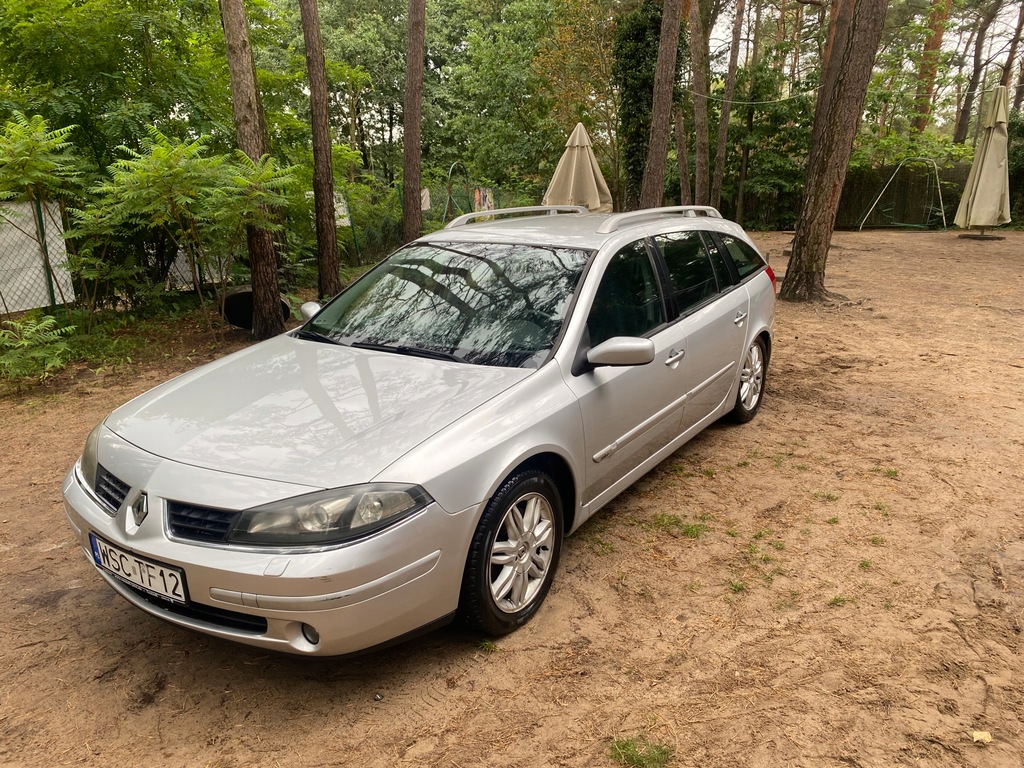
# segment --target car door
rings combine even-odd
[[[749,300],[745,288],[735,285],[735,279],[715,241],[696,230],[659,233],[653,239],[665,263],[669,277],[675,311],[679,317],[677,334],[684,339],[686,354],[680,366],[681,384],[686,398],[678,431],[685,432],[704,420],[730,397],[745,346]]]
[[[647,365],[618,367],[577,365],[567,383],[578,399],[582,413],[586,454],[585,487],[581,499],[586,505],[597,499],[618,481],[676,437],[684,395],[684,386],[679,365],[686,351],[683,338],[675,325],[668,325],[669,314],[657,268],[644,238],[628,244],[613,255],[605,267],[587,315],[587,325],[580,347],[579,362],[587,350],[614,336],[649,337],[655,346],[655,360]]]

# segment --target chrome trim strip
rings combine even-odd
[[[659,411],[596,453],[593,457],[594,463],[599,463],[612,455],[657,423],[673,410],[684,405],[691,394],[686,394]],[[706,382],[701,388],[707,385]]]

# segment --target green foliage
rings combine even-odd
[[[756,213],[752,216],[748,213],[744,224],[750,228],[771,229],[792,227],[799,210],[800,197],[806,180],[806,162],[810,146],[810,132],[813,114],[813,97],[803,90],[787,96],[788,85],[781,69],[773,65],[774,53],[768,52],[756,67],[742,70],[738,73],[737,92],[753,104],[733,109],[731,118],[730,141],[748,150],[750,159],[745,182],[746,209]],[[726,214],[731,215],[730,201],[738,192],[736,184],[739,176],[740,152],[728,152],[727,157],[723,207]]]
[[[620,94],[619,117],[619,139],[624,163],[626,209],[635,208],[638,203],[650,135],[652,99],[661,23],[661,6],[649,0],[644,0],[631,11],[619,16],[615,35],[612,76]]]
[[[0,70],[13,86],[5,89],[13,109],[42,114],[48,123],[59,128],[75,126],[76,141],[95,166],[103,167],[113,158],[117,145],[136,146],[148,125],[156,125],[169,134],[204,133],[230,128],[230,106],[225,97],[227,78],[217,4],[211,0],[183,0],[170,4],[147,0],[0,0]]]
[[[610,757],[621,765],[633,768],[663,768],[668,765],[674,755],[674,749],[667,745],[655,742],[643,735],[635,738],[613,739],[610,751]]]
[[[49,131],[42,116],[27,117],[16,110],[11,118],[0,131],[0,199],[23,199],[40,201],[68,192],[78,175],[77,163],[68,137],[74,126]]]
[[[463,160],[474,176],[491,179],[497,185],[532,186],[540,198],[563,150],[566,136],[551,114],[552,102],[543,89],[543,80],[532,65],[539,51],[539,41],[550,34],[554,21],[554,0],[513,0],[502,9],[498,20],[489,23],[484,17],[469,24],[464,60],[454,68],[451,84],[459,111],[450,117],[448,128],[454,140],[465,149]]]
[[[1024,221],[1024,112],[1016,110],[1009,115],[1008,132],[1008,166],[1012,217],[1016,222]]]
[[[286,202],[282,191],[293,181],[292,169],[280,169],[270,156],[255,162],[239,151],[232,155],[206,155],[204,138],[191,141],[171,139],[152,128],[140,151],[123,148],[128,157],[111,164],[109,180],[92,188],[95,199],[88,207],[75,212],[80,234],[108,236],[119,231],[163,230],[177,247],[201,261],[197,266],[212,269],[220,281],[227,278],[227,263],[239,247],[247,225],[276,230],[280,225],[273,213],[273,208]]]
[[[10,380],[29,379],[43,379],[62,366],[69,356],[68,335],[75,330],[74,326],[61,327],[53,316],[46,315],[39,318],[27,317],[19,321],[11,320],[3,321],[0,331],[0,377]]]

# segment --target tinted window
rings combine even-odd
[[[719,247],[716,240],[707,233],[704,233],[704,240],[718,279],[720,289],[723,289],[733,284],[735,281],[734,275],[723,253],[723,249]]]
[[[513,367],[534,367],[544,360],[558,335],[570,301],[590,253],[580,249],[480,243],[435,243],[413,245],[397,252],[330,304],[307,328],[343,343],[410,347],[449,354],[471,363]]]
[[[665,260],[671,280],[679,313],[681,314],[716,294],[718,290],[715,273],[699,232],[695,231],[686,231],[664,234],[655,238]]]
[[[603,341],[616,336],[643,336],[666,321],[664,304],[656,276],[643,240],[633,243],[620,250],[611,260],[601,280],[588,320],[591,343],[594,347]]]
[[[731,255],[741,279],[761,269],[764,265],[764,261],[760,256],[751,246],[739,239],[728,235],[721,235],[722,241]]]

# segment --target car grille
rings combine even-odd
[[[225,542],[240,512],[223,510],[170,501],[167,503],[169,530],[177,538],[204,542]]]
[[[192,602],[188,606],[175,603],[144,591],[124,582],[119,582],[139,598],[163,611],[186,618],[200,621],[228,629],[261,635],[266,633],[268,626],[266,618]]]
[[[131,487],[105,469],[102,465],[97,465],[95,493],[106,507],[109,514],[115,514],[123,503]]]

